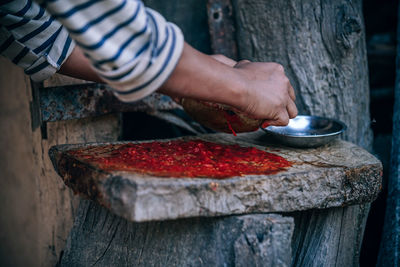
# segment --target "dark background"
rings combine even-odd
[[[392,128],[392,122],[394,99],[395,69],[396,47],[396,38],[398,7],[398,1],[394,0],[386,1],[368,0],[364,2],[364,15],[366,30],[367,49],[369,70],[370,92],[371,101],[370,106],[373,134],[374,132],[374,153],[383,163],[384,170],[383,189],[376,201],[372,203],[370,213],[368,219],[361,252],[360,261],[360,266],[375,266],[380,243],[385,212],[385,205],[387,193],[387,185],[391,146]]]

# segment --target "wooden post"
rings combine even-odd
[[[391,162],[388,185],[388,192],[383,234],[379,253],[377,266],[396,266],[400,265],[400,17],[398,18],[397,35],[397,47],[396,72],[395,95],[395,102],[394,106],[392,140]],[[400,4],[399,6],[399,13],[400,11]]]
[[[303,1],[289,0],[285,1],[275,0],[232,0],[236,17],[238,49],[240,58],[256,61],[273,61],[282,64],[296,91],[299,113],[332,117],[343,121],[349,126],[344,138],[370,150],[372,147],[372,133],[370,129],[368,72],[366,56],[365,31],[362,15],[362,1],[310,0]],[[294,237],[310,243],[293,248],[293,266],[328,266],[333,265],[358,266],[359,250],[369,208],[368,206],[353,206],[335,210],[326,211],[326,213],[310,212],[305,220],[309,223],[316,223],[307,230],[298,228],[300,224],[296,225]],[[331,227],[319,228],[317,222],[331,220]],[[324,257],[316,257],[316,252],[325,247],[327,251]],[[335,246],[341,248],[335,256],[328,248]],[[303,221],[304,214],[295,220]]]
[[[291,240],[294,225],[292,218],[274,214],[263,214],[221,217],[213,218],[196,218],[138,223],[128,221],[111,213],[97,203],[85,200],[81,202],[73,229],[68,240],[65,253],[59,265],[64,267],[77,266],[216,266],[289,266],[290,262]]]

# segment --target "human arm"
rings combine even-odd
[[[42,62],[47,64],[48,68],[54,71],[63,63],[59,72],[81,78],[98,81],[104,81],[113,87],[117,96],[124,101],[133,101],[141,98],[161,87],[160,91],[173,96],[189,97],[232,105],[256,117],[269,119],[283,124],[292,113],[290,107],[294,105],[290,100],[291,87],[283,71],[278,65],[271,63],[258,63],[240,62],[234,68],[223,64],[183,43],[182,35],[177,27],[165,21],[158,13],[144,8],[140,1],[129,1],[119,0],[82,2],[78,0],[49,1],[47,8],[57,20],[64,24],[80,48],[76,48],[70,56],[74,42],[65,34],[65,30],[54,19],[50,25],[54,25],[52,32],[58,33],[57,29],[61,29],[60,42],[63,46],[50,45],[33,65],[25,69],[27,73],[38,66],[44,66]],[[15,14],[25,10],[30,0],[24,2],[14,1],[20,5],[21,11],[16,10]],[[33,78],[38,80],[51,72],[43,73],[39,70]],[[31,15],[33,24],[40,11]],[[37,34],[46,36],[49,27]],[[50,18],[41,22],[40,29]],[[37,30],[25,33],[28,37]],[[17,45],[26,37],[16,40]],[[83,57],[83,52],[90,61]],[[32,46],[32,51],[35,52],[36,48]],[[57,55],[49,58],[50,54]],[[30,8],[27,14],[34,9]]]
[[[64,75],[79,79],[101,83],[105,83],[91,66],[90,62],[84,55],[80,48],[76,46],[57,72]]]
[[[287,124],[289,118],[295,116],[297,112],[294,102],[294,92],[281,66],[274,63],[262,63],[240,62],[233,68],[199,52],[183,42],[182,34],[176,26],[167,22],[157,12],[145,8],[140,1],[131,1],[115,0],[107,2],[111,5],[108,11],[104,11],[104,4],[95,1],[90,7],[77,1],[69,0],[69,6],[59,1],[48,2],[47,9],[66,26],[77,43],[89,58],[96,73],[100,75],[102,80],[111,85],[115,90],[117,96],[124,101],[132,101],[143,97],[156,90],[174,97],[186,97],[227,104],[235,107],[256,118],[268,119],[272,124],[279,125]],[[101,21],[105,25],[93,24],[99,18],[93,18],[93,12],[97,10],[108,13],[122,5],[126,5],[118,16],[107,16]],[[128,24],[124,22],[132,13],[134,20]],[[101,29],[106,33],[98,39],[98,33]],[[153,48],[147,48],[139,44],[147,44]],[[114,33],[115,24],[118,29],[118,33]],[[136,38],[130,43],[131,36]],[[119,27],[119,23],[123,23],[124,27]],[[98,41],[105,39],[104,43]]]
[[[297,109],[294,102],[295,98],[294,90],[285,74],[282,66],[275,63],[255,63],[245,60],[237,63],[227,58],[219,56],[216,58],[203,54],[186,44],[180,60],[177,66],[171,76],[159,90],[161,92],[176,97],[186,97],[225,104],[233,106],[255,118],[265,119],[268,124],[275,125],[287,125],[289,118],[294,118],[297,114]]]
[[[297,116],[297,110],[294,104],[294,94],[281,66],[274,63],[252,63],[248,61],[237,62],[221,55],[208,56],[197,51],[186,44],[181,57],[175,69],[170,77],[158,91],[173,97],[185,97],[227,104],[235,107],[257,118],[265,119],[270,125],[286,125],[289,118]],[[87,59],[83,55],[78,46],[60,69],[60,73],[92,81],[101,81]]]

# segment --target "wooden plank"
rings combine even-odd
[[[392,143],[390,170],[388,184],[388,194],[387,199],[383,234],[379,253],[377,266],[396,266],[400,265],[400,15],[398,19],[397,36],[397,52],[396,67],[395,100],[393,118]],[[400,4],[398,8],[400,13]]]
[[[14,66],[3,58],[0,58],[0,129],[2,133],[0,140],[0,169],[1,173],[0,186],[0,229],[0,266],[38,266],[37,259],[41,249],[37,244],[40,234],[40,227],[38,215],[39,204],[36,189],[36,170],[32,153],[32,141],[28,95],[30,91],[29,80],[18,67]]]
[[[65,252],[61,260],[60,266],[186,266],[290,266],[291,250],[290,244],[294,225],[292,218],[273,214],[262,214],[213,218],[197,218],[159,222],[133,223],[112,214],[107,210],[92,201],[82,201],[78,213],[77,218],[68,240]]]
[[[48,156],[48,151],[51,146],[58,144],[100,141],[117,141],[120,132],[118,115],[111,115],[94,118],[61,122],[47,123],[46,138],[42,134],[39,127],[32,131],[31,123],[32,99],[30,82],[28,77],[24,75],[23,71],[2,58],[0,62],[1,75],[0,80],[0,114],[1,118],[0,127],[3,133],[0,139],[0,155],[2,159],[0,166],[2,177],[0,184],[0,211],[2,215],[0,219],[0,226],[2,230],[0,236],[0,266],[54,266],[64,248],[67,236],[72,226],[79,199],[58,177]]]
[[[99,145],[89,144],[56,146],[50,151],[55,167],[66,183],[75,191],[97,201],[108,208],[114,213],[132,221],[163,220],[199,216],[213,216],[261,212],[286,212],[318,208],[339,207],[347,205],[372,202],[380,191],[382,170],[381,163],[373,156],[363,149],[347,142],[337,141],[328,146],[312,149],[298,149],[267,145],[264,139],[264,133],[261,131],[256,133],[242,134],[238,139],[227,134],[212,134],[193,137],[178,138],[184,140],[198,139],[227,144],[238,144],[257,148],[280,155],[294,163],[292,167],[277,174],[244,176],[225,179],[162,178],[123,171],[106,171],[88,161],[73,156],[67,151],[89,147],[97,155],[103,149],[111,150],[110,145]],[[119,143],[114,143],[116,149]]]
[[[89,117],[94,117],[113,113],[126,112],[152,112],[166,110],[172,110],[181,107],[168,96],[157,93],[154,93],[140,100],[133,103],[126,103],[122,102],[115,97],[110,87],[100,84],[90,83],[92,84],[85,84],[62,86],[58,86],[43,88],[39,89],[40,98],[39,102],[40,106],[41,120],[43,122],[78,119]]]
[[[37,212],[40,227],[38,231],[39,239],[38,244],[33,243],[30,245],[39,247],[41,253],[38,265],[45,266],[53,266],[58,260],[64,248],[67,236],[72,226],[79,201],[79,198],[67,187],[61,182],[52,165],[48,152],[51,146],[59,144],[100,141],[113,141],[117,140],[120,133],[120,125],[118,117],[114,114],[95,118],[86,118],[86,119],[47,123],[47,139],[43,139],[39,128],[33,132],[32,152],[34,157],[35,179],[36,186],[32,188],[38,196],[38,200],[37,205],[40,207]]]
[[[50,77],[43,82],[43,86],[44,88],[49,87],[64,86],[73,85],[90,84],[94,84],[93,82],[79,79],[74,78],[56,73]]]

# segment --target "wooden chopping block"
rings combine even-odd
[[[372,202],[378,194],[381,187],[382,165],[376,158],[365,150],[351,143],[338,140],[326,146],[309,149],[299,149],[275,146],[267,143],[261,130],[257,132],[242,134],[236,137],[225,134],[211,134],[193,137],[178,138],[182,140],[198,139],[223,144],[238,144],[242,146],[257,148],[280,156],[293,163],[291,167],[281,172],[269,175],[246,175],[221,179],[199,178],[165,178],[118,170],[107,171],[89,161],[75,157],[69,151],[88,149],[94,153],[100,153],[103,149],[111,150],[122,143],[67,145],[56,146],[51,149],[50,154],[55,168],[67,185],[77,193],[96,201],[114,213],[131,221],[139,222],[157,220],[164,220],[202,216],[208,217],[237,214],[265,212],[290,212],[302,210],[335,207]]]

